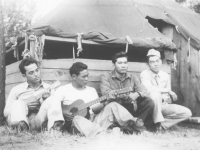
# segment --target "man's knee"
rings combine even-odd
[[[157,92],[151,92],[150,94],[150,98],[155,102],[159,101],[159,103],[162,99],[162,97],[161,93]]]
[[[74,116],[73,120],[71,121],[76,122],[77,122],[81,119],[83,118],[80,116]]]
[[[110,103],[106,105],[104,109],[111,109],[122,106],[116,102],[110,102]]]
[[[177,113],[177,115],[181,117],[179,118],[185,118],[186,119],[192,116],[192,113],[190,109],[184,106],[179,105],[175,104],[170,104],[176,107],[172,109],[175,109],[173,110],[176,115]]]
[[[187,118],[188,118],[192,116],[192,113],[190,109],[188,108],[186,108],[184,112],[185,112],[186,119]]]
[[[87,119],[81,116],[74,116],[73,120],[71,121],[75,124],[82,124],[80,123],[85,122],[85,120],[88,121]]]
[[[110,103],[105,106],[111,107],[112,106],[121,105],[116,102],[110,102]]]

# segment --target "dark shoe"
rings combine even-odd
[[[53,126],[52,129],[54,130],[61,131],[64,124],[64,121],[55,121]]]
[[[163,131],[163,129],[161,123],[159,122],[160,123],[156,123],[154,129],[155,127],[154,131],[155,129],[155,132],[159,132]]]
[[[160,132],[164,130],[160,122],[157,123],[153,125],[148,127],[148,131],[156,133]]]
[[[146,130],[146,126],[145,128],[143,120],[138,118],[135,123],[134,125],[133,123],[133,129],[136,134],[139,134]]]
[[[137,118],[135,125],[138,126],[144,126],[144,123],[142,119]]]
[[[47,129],[48,121],[46,121],[42,123],[42,131],[47,131]]]
[[[17,130],[20,132],[27,131],[25,132],[29,131],[29,129],[28,124],[24,121],[20,121],[17,127]]]
[[[121,127],[117,124],[113,124],[109,126],[108,129],[109,130],[111,130],[116,127]]]
[[[145,130],[147,129],[142,125],[144,125],[143,120],[138,118],[136,121],[136,122],[131,121],[127,127],[121,127],[121,131],[126,134],[133,134],[134,133],[139,134]]]

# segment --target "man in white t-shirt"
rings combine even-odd
[[[94,135],[100,132],[108,129],[115,124],[129,132],[132,132],[136,130],[140,130],[143,126],[143,123],[141,119],[135,118],[124,108],[120,105],[115,102],[110,102],[110,103],[105,106],[105,108],[103,104],[99,103],[91,107],[90,110],[85,117],[79,116],[74,116],[71,112],[64,110],[63,109],[63,114],[64,116],[63,121],[65,121],[65,125],[62,127],[73,133],[79,133],[86,136],[93,135]],[[72,82],[59,88],[53,97],[57,102],[59,101],[65,105],[70,105],[79,99],[83,100],[85,103],[89,102],[98,98],[98,95],[95,89],[91,87],[87,86],[89,73],[88,72],[88,66],[80,62],[75,62],[71,67],[69,71],[72,78]],[[89,119],[91,114],[96,111],[100,107],[104,107],[99,113],[94,115],[96,116],[93,121],[92,123]]]

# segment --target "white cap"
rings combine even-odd
[[[161,57],[160,52],[154,49],[150,49],[147,54],[147,56],[156,56]]]

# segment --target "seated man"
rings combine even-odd
[[[4,115],[6,118],[9,126],[13,127],[17,127],[18,129],[22,131],[24,130],[28,131],[30,124],[30,120],[37,114],[40,107],[42,104],[42,107],[49,107],[50,103],[48,99],[43,102],[43,100],[46,99],[50,94],[49,92],[44,92],[42,97],[43,97],[45,99],[39,99],[35,98],[38,97],[33,95],[37,94],[36,95],[43,91],[47,88],[49,87],[49,85],[41,81],[40,74],[40,70],[36,61],[31,58],[24,58],[19,65],[20,73],[21,71],[22,75],[26,80],[26,82],[20,84],[12,88],[11,92],[9,94],[4,111]],[[45,118],[46,114],[42,113],[37,117],[40,119]]]
[[[73,104],[77,100],[81,99],[82,100],[86,103],[96,99],[98,98],[98,95],[95,89],[91,87],[87,86],[86,87],[88,80],[88,76],[89,74],[87,69],[87,65],[84,64],[80,62],[75,62],[71,67],[69,71],[72,78],[72,82],[63,86],[58,89],[57,90],[54,96],[53,96],[57,103],[59,101],[65,105],[61,107],[64,109],[59,111],[63,111],[64,116],[63,121],[66,120],[64,127],[65,128],[72,133],[79,133],[86,136],[93,135],[94,135],[102,131],[109,129],[115,122],[121,127],[130,131],[131,132],[135,126],[142,126],[141,120],[137,120],[139,119],[133,117],[129,112],[120,105],[114,102],[112,102],[108,104],[97,114],[92,122],[85,118],[89,118],[90,114],[97,111],[94,110],[97,109],[99,104],[98,104],[91,108],[87,115],[85,116],[74,116],[74,114],[68,110],[65,110],[65,106],[69,106]],[[59,113],[61,112],[55,110],[54,114],[55,113]]]
[[[153,115],[153,118],[155,125],[156,123],[155,130],[161,130],[162,128],[166,129],[180,122],[185,120],[191,116],[192,115],[190,110],[186,107],[175,104],[168,104],[171,100],[171,99],[175,101],[177,100],[177,96],[171,89],[170,79],[168,74],[160,70],[160,68],[162,64],[161,56],[159,51],[152,49],[147,53],[149,69],[147,69],[141,72],[140,76],[143,84],[147,89],[150,93],[150,97],[154,100],[155,104],[155,107]]]
[[[123,95],[119,97],[114,96],[110,97],[111,102],[113,100],[118,102],[119,103],[125,108],[134,116],[139,118],[143,120],[146,126],[148,122],[152,120],[152,116],[154,108],[154,103],[151,99],[146,96],[148,96],[148,92],[147,91],[141,83],[137,76],[132,73],[127,73],[128,67],[128,57],[125,52],[121,52],[117,53],[113,56],[112,61],[114,65],[114,69],[110,72],[101,75],[100,81],[101,79],[100,87],[102,95],[108,94],[109,93],[113,93],[113,91],[119,89],[127,87],[132,87],[133,91],[128,95]]]

